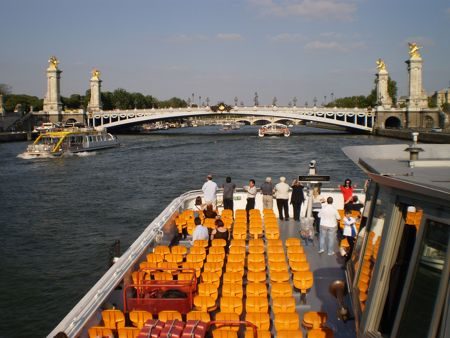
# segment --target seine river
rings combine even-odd
[[[116,239],[120,239],[123,252],[171,200],[187,190],[199,189],[208,173],[212,173],[220,185],[228,174],[239,187],[253,177],[259,186],[267,175],[278,181],[278,176],[286,176],[289,180],[307,173],[309,160],[317,159],[318,173],[331,175],[330,187],[342,183],[347,176],[361,187],[365,178],[364,173],[341,152],[340,147],[353,145],[400,143],[399,141],[366,135],[354,135],[296,126],[290,138],[258,138],[256,127],[247,126],[235,131],[221,131],[219,127],[203,127],[172,130],[145,135],[120,135],[121,147],[81,156],[69,156],[57,159],[25,160],[16,156],[27,148],[24,142],[0,144],[0,203],[1,207],[0,220],[0,309],[2,316],[0,323],[0,337],[43,337],[49,333],[108,268],[109,249]]]

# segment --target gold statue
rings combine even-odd
[[[408,43],[409,48],[409,52],[410,58],[420,58],[421,56],[419,52],[419,49],[423,48],[422,47],[418,45],[414,42],[410,43]]]
[[[58,60],[55,56],[51,56],[49,60],[48,59],[49,65],[49,67],[54,69],[58,69],[58,65],[59,61]]]
[[[386,71],[386,66],[384,61],[380,58],[376,61],[378,71]]]
[[[92,79],[94,79],[99,80],[101,72],[100,74],[100,71],[97,69],[93,69],[92,72]]]

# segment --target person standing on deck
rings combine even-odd
[[[207,181],[203,184],[202,189],[202,190],[204,194],[205,203],[208,204],[212,204],[214,210],[215,208],[216,210],[217,196],[218,185],[212,180],[213,178],[211,174],[208,174],[207,179]]]
[[[293,216],[295,221],[300,221],[301,206],[303,203],[305,199],[303,190],[304,188],[302,184],[296,178],[292,183],[291,188],[292,186],[291,203],[293,207]]]
[[[265,181],[261,186],[261,191],[263,195],[263,209],[268,209],[272,210],[273,208],[273,186],[271,177],[267,177]]]
[[[348,178],[346,179],[345,180],[344,185],[338,185],[342,193],[344,201],[344,209],[347,208],[348,205],[352,203],[353,193],[353,188],[356,188],[356,184],[355,186],[352,186],[352,181]]]
[[[255,200],[257,192],[257,189],[255,185],[255,181],[254,179],[250,179],[249,181],[249,185],[243,187],[246,192],[247,190],[247,203],[246,207],[247,217],[247,224],[249,221],[249,210],[250,210],[255,208]]]
[[[285,220],[289,220],[289,206],[288,202],[289,198],[289,191],[290,187],[286,182],[285,184],[286,178],[284,177],[280,177],[280,183],[276,184],[274,189],[276,201],[277,201],[277,206],[279,214],[279,219],[283,221],[283,210],[284,212],[284,218]]]
[[[319,250],[319,254],[325,252],[325,246],[327,247],[327,251],[329,256],[334,255],[337,227],[338,229],[338,221],[340,220],[340,216],[337,210],[333,205],[333,198],[328,196],[327,202],[321,209],[319,213],[320,221],[320,231]]]
[[[229,209],[233,211],[234,204],[233,200],[233,196],[236,186],[234,183],[231,183],[231,177],[226,177],[226,182],[222,185],[223,191],[223,203],[224,209]]]

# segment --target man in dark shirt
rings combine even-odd
[[[222,185],[223,189],[223,201],[224,209],[229,209],[233,210],[234,205],[233,200],[233,194],[235,190],[236,186],[234,183],[231,183],[231,177],[226,177],[226,182]]]
[[[273,188],[272,181],[271,177],[267,177],[265,181],[261,186],[261,191],[263,195],[263,208],[266,209],[273,209]]]

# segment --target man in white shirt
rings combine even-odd
[[[336,208],[332,205],[333,201],[332,197],[327,197],[327,203],[323,205],[319,212],[320,222],[320,230],[319,253],[325,252],[325,245],[327,242],[327,251],[329,256],[330,256],[335,254],[334,250],[336,238],[336,235],[338,224],[337,222],[340,220],[340,216]]]
[[[202,190],[204,194],[205,203],[207,204],[211,204],[213,205],[213,209],[216,209],[217,196],[217,192],[218,188],[217,184],[212,180],[213,178],[211,174],[210,173],[207,177],[207,181],[203,184]]]
[[[249,210],[254,209],[255,207],[255,200],[257,192],[257,189],[255,185],[255,181],[254,179],[250,179],[249,181],[249,185],[243,187],[244,189],[247,193],[247,202],[246,206],[247,216],[247,224],[249,221]]]
[[[279,183],[275,185],[274,189],[277,206],[280,220],[283,220],[283,211],[284,213],[284,218],[285,220],[289,220],[289,203],[288,205],[290,187],[286,182],[285,183],[286,179],[285,177],[280,177],[280,181]]]
[[[192,242],[194,242],[196,240],[209,240],[209,233],[207,227],[206,227],[201,223],[201,219],[198,217],[197,216],[194,220],[194,222],[196,226],[193,232],[192,238]]]

